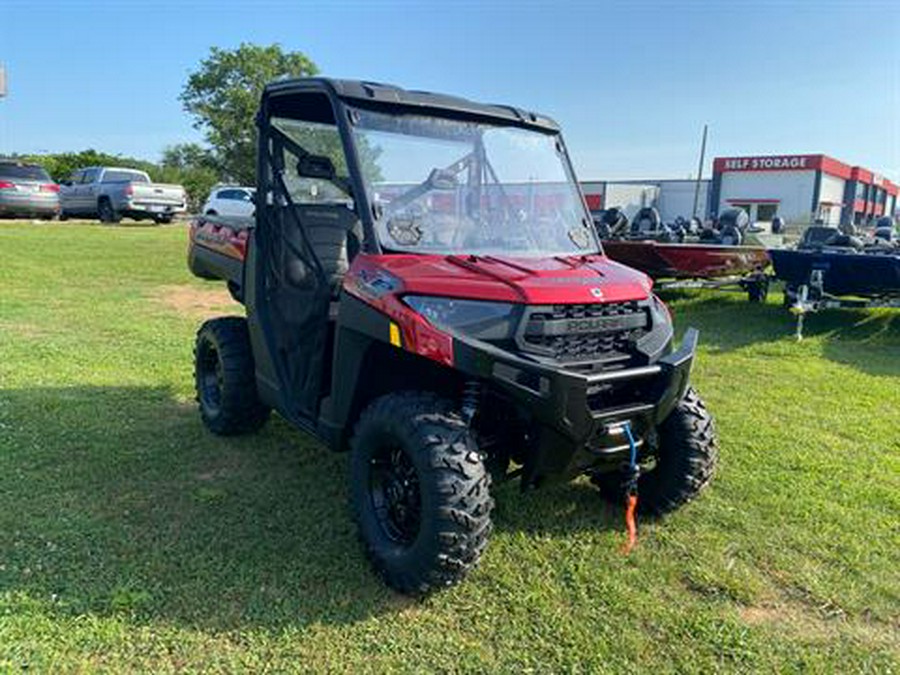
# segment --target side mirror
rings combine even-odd
[[[72,182],[69,180],[62,180],[57,183],[61,186],[66,186],[68,187],[72,185]]]
[[[333,162],[329,157],[322,155],[305,155],[298,160],[297,165],[297,174],[301,177],[333,181],[335,176],[336,172]]]

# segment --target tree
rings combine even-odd
[[[184,109],[194,117],[194,127],[205,131],[207,140],[212,147],[220,173],[237,182],[249,185],[255,184],[255,163],[257,135],[255,116],[263,89],[267,83],[278,79],[316,75],[319,68],[301,52],[284,52],[278,44],[264,46],[242,43],[237,49],[229,50],[212,47],[208,58],[202,61],[198,70],[190,74],[180,96]]]
[[[25,160],[41,164],[55,181],[61,181],[66,179],[77,169],[90,166],[121,166],[144,171],[153,176],[158,167],[151,162],[121,155],[116,155],[90,149],[77,152],[56,153],[41,155],[35,154],[21,156]]]
[[[198,212],[211,189],[218,181],[219,174],[216,165],[215,158],[210,150],[194,143],[183,143],[165,148],[159,170],[160,179],[166,182],[175,182],[184,186],[188,194],[189,207],[192,212]]]
[[[164,149],[161,164],[165,168],[172,168],[182,170],[203,169],[216,170],[216,160],[211,150],[196,143],[182,143],[168,146]]]

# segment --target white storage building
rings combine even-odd
[[[744,208],[753,222],[767,222],[780,215],[787,223],[807,224],[819,220],[828,224],[852,223],[867,226],[883,215],[896,215],[898,186],[873,171],[844,163],[822,154],[809,155],[781,155],[716,158],[713,163],[713,178],[700,182],[697,216],[705,218],[733,207]],[[629,218],[641,205],[657,206],[664,221],[670,222],[679,216],[687,218],[693,215],[694,195],[697,184],[694,180],[644,180],[638,181],[594,181],[581,184],[591,210],[616,206],[624,208]],[[645,195],[651,195],[650,189],[655,189],[655,201],[635,205],[634,192],[639,189]]]

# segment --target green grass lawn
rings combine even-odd
[[[496,490],[495,535],[479,569],[461,585],[419,603],[393,594],[371,572],[361,553],[347,509],[346,458],[329,452],[276,417],[258,436],[223,440],[203,431],[192,400],[192,336],[205,315],[237,311],[218,286],[192,279],[185,266],[185,228],[0,223],[0,666],[0,672],[172,671],[271,672],[321,670],[680,672],[899,672],[900,663],[900,313],[836,311],[810,317],[803,343],[792,340],[793,323],[775,292],[768,305],[752,307],[737,295],[687,294],[669,297],[679,328],[700,327],[702,347],[693,377],[718,422],[722,454],[718,475],[701,499],[661,522],[644,523],[636,553],[625,559],[620,509],[606,507],[585,480],[523,495],[513,483]]]

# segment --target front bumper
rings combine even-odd
[[[629,422],[641,446],[654,434],[656,428],[669,414],[687,389],[699,333],[690,327],[683,336],[681,347],[650,365],[593,374],[585,374],[539,364],[462,335],[454,335],[454,365],[466,374],[489,382],[517,403],[534,423],[536,437],[534,459],[525,469],[524,481],[535,484],[550,476],[572,477],[593,467],[618,463],[628,447],[622,432],[622,423]]]

